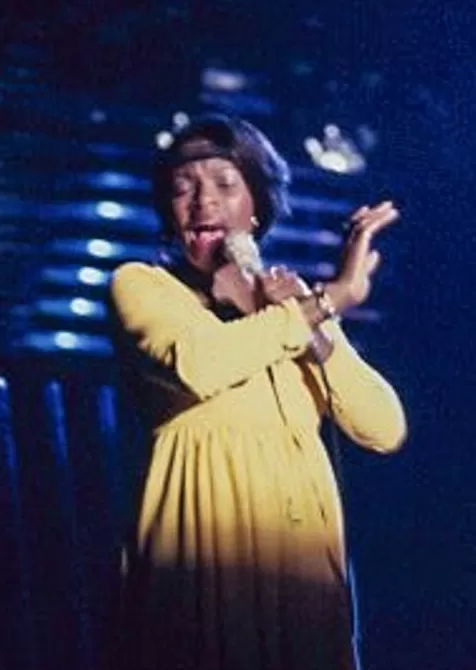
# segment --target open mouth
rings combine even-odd
[[[191,234],[194,240],[198,240],[204,242],[209,241],[222,240],[224,237],[226,232],[225,227],[221,225],[207,224],[199,224],[191,227]]]

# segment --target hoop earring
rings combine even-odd
[[[251,224],[254,229],[256,229],[258,228],[260,224],[258,218],[254,215],[252,215],[250,219]]]

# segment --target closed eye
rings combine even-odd
[[[220,189],[225,190],[230,190],[234,188],[235,188],[236,184],[235,182],[227,181],[222,180],[217,183],[217,185]]]
[[[191,191],[193,187],[191,180],[184,177],[179,177],[173,181],[172,188],[172,192],[174,197],[176,197],[187,193]]]
[[[238,183],[238,179],[234,173],[228,172],[230,173],[225,173],[218,176],[215,181],[219,188],[227,189],[235,187]]]

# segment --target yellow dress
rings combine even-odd
[[[332,470],[318,431],[326,408],[326,394],[319,367],[303,356],[313,335],[295,298],[227,323],[220,320],[202,305],[195,293],[164,269],[130,262],[117,270],[112,281],[112,296],[124,331],[133,339],[134,345],[152,364],[152,375],[175,378],[188,402],[175,409],[176,399],[171,400],[167,419],[159,412],[153,429],[154,449],[143,496],[137,536],[138,565],[132,578],[135,597],[132,670],[349,670],[354,667],[345,571],[341,506]],[[335,420],[354,441],[375,451],[393,451],[403,440],[406,424],[398,398],[387,382],[357,355],[336,323],[325,324],[336,344],[324,366],[332,391]]]

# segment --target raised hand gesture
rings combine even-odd
[[[381,260],[379,252],[372,248],[373,239],[379,232],[397,220],[399,214],[392,202],[387,201],[373,207],[365,206],[361,207],[351,216],[349,224],[349,231],[336,279],[326,284],[326,289],[339,312],[361,304],[367,299],[371,289],[372,276],[379,265]]]

